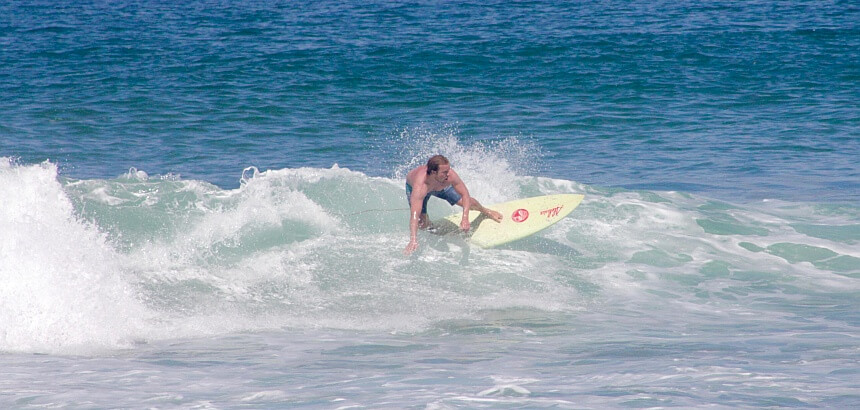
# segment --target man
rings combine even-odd
[[[496,222],[501,222],[502,216],[499,212],[485,208],[475,199],[471,197],[466,186],[455,171],[450,166],[448,159],[441,155],[437,155],[430,158],[426,165],[419,166],[408,173],[406,179],[406,192],[410,207],[410,241],[404,250],[404,254],[409,255],[418,248],[417,231],[429,227],[429,222],[427,214],[427,203],[431,195],[444,199],[452,205],[457,204],[464,208],[460,228],[464,231],[470,231],[469,210],[475,210],[487,215]]]

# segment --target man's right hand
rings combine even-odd
[[[407,256],[414,252],[418,247],[418,245],[417,240],[410,240],[409,244],[406,247],[403,252]]]

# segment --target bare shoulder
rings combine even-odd
[[[463,183],[462,179],[459,176],[455,171],[454,169],[450,169],[448,180],[452,185],[456,185],[461,184]]]
[[[406,181],[413,185],[419,184],[424,182],[426,178],[426,166],[422,165],[410,171],[409,172],[406,177]]]

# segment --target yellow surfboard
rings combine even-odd
[[[585,196],[578,194],[556,194],[522,199],[485,206],[499,212],[503,215],[503,220],[498,223],[476,211],[470,211],[471,231],[470,242],[480,247],[489,248],[511,242],[536,233],[554,224],[564,218],[580,204]],[[438,232],[443,233],[455,231],[459,226],[463,214],[458,212],[435,223]]]

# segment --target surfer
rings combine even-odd
[[[451,167],[447,158],[441,155],[435,155],[429,159],[426,165],[419,166],[408,173],[406,179],[406,192],[410,207],[410,240],[403,253],[409,255],[418,248],[417,235],[418,229],[426,229],[430,225],[427,214],[427,203],[431,195],[444,199],[452,205],[457,204],[464,208],[460,228],[464,231],[469,231],[471,225],[469,219],[469,210],[476,210],[486,215],[496,222],[501,222],[502,216],[499,212],[483,207],[476,199],[471,197],[465,184]]]

